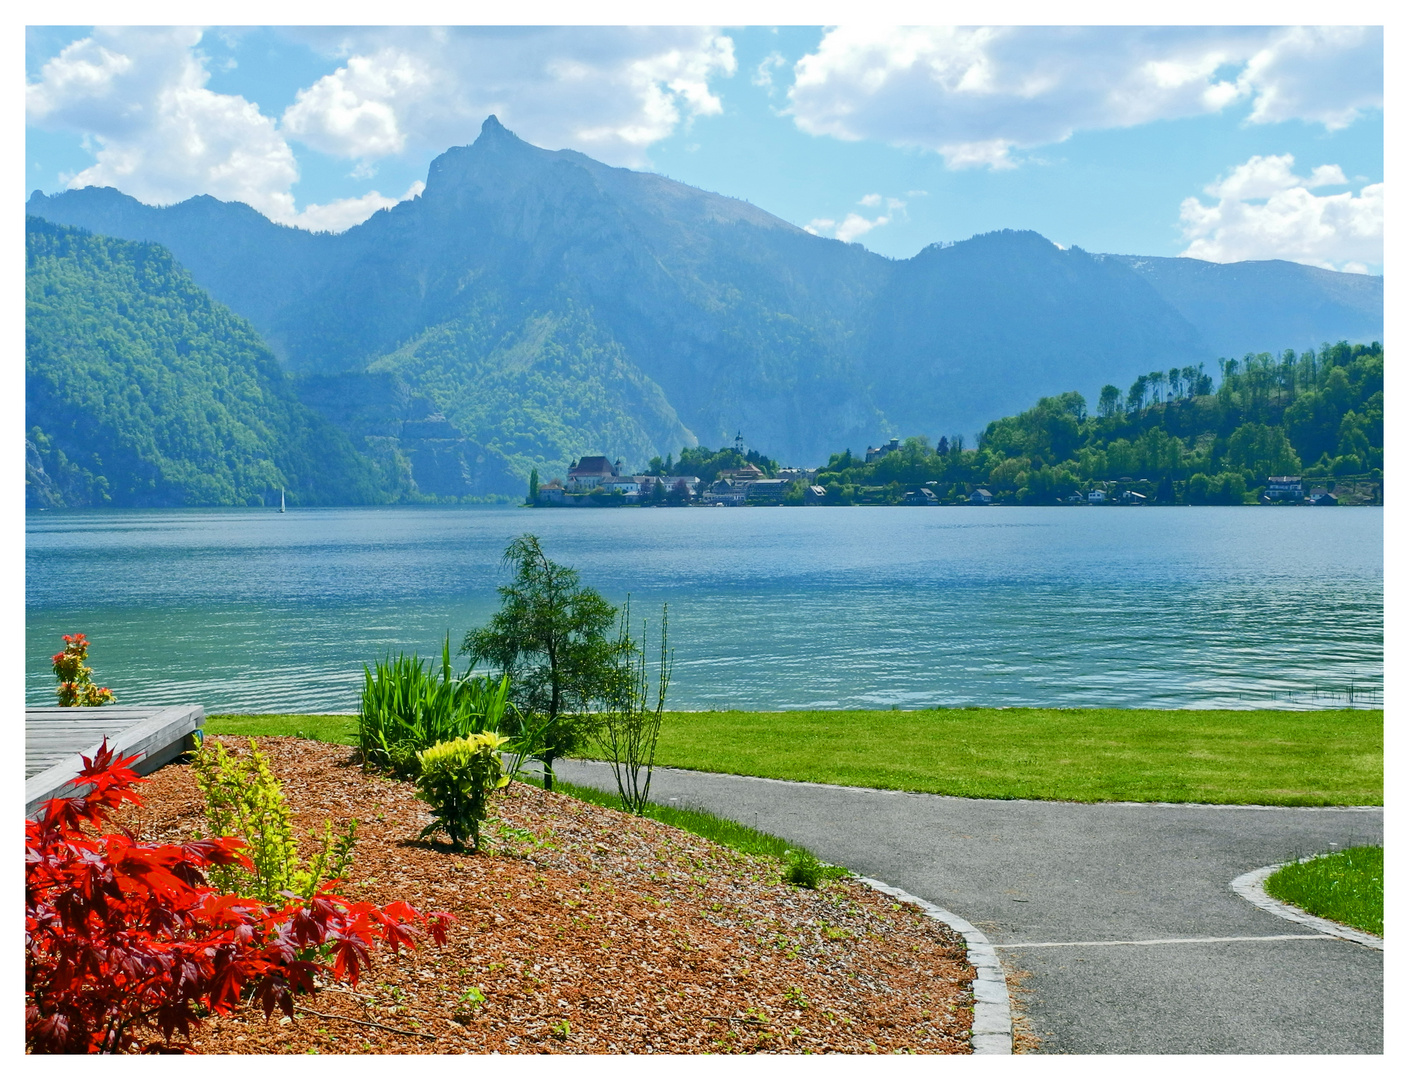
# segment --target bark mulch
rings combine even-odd
[[[345,896],[385,904],[401,898],[424,910],[446,910],[457,919],[443,948],[426,938],[415,952],[378,952],[357,988],[331,986],[301,998],[294,1021],[250,1007],[228,1018],[210,1018],[192,1033],[196,1050],[208,1053],[686,1053],[719,1052],[968,1053],[973,973],[958,934],[850,879],[810,890],[784,884],[775,859],[743,855],[679,830],[516,782],[497,799],[481,854],[454,854],[447,846],[414,839],[429,817],[410,784],[361,772],[347,747],[274,736],[258,740],[305,835],[358,820],[358,842]],[[147,840],[187,839],[203,825],[201,797],[189,766],[173,765],[159,770],[140,791],[148,805],[123,816]],[[224,736],[226,749],[247,754],[248,740]]]

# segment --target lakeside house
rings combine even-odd
[[[1263,501],[1270,502],[1302,502],[1305,494],[1301,476],[1272,476],[1267,478],[1267,482],[1262,497]]]
[[[993,503],[993,495],[986,488],[978,488],[969,495],[968,499],[969,503],[976,505],[988,505]]]

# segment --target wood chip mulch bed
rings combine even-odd
[[[415,952],[379,952],[357,988],[329,987],[301,998],[294,1021],[250,1007],[230,1017],[211,1017],[192,1033],[195,1049],[207,1053],[696,1053],[715,1052],[968,1053],[973,973],[958,934],[850,879],[807,890],[782,883],[776,859],[741,855],[689,833],[516,782],[497,799],[485,830],[486,852],[466,855],[414,838],[430,817],[410,784],[361,772],[349,748],[296,739],[259,739],[304,835],[357,818],[358,839],[345,896],[385,904],[399,899],[456,917],[445,947],[425,939]],[[189,766],[163,767],[140,789],[147,805],[122,816],[147,841],[189,838],[203,826],[202,801]],[[227,750],[247,754],[247,739],[223,736]]]

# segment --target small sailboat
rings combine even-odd
[[[285,505],[284,489],[281,487],[281,496],[279,512],[284,513],[286,512]]]

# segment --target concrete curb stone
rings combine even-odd
[[[968,959],[975,969],[975,976],[972,986],[974,997],[974,1015],[969,1040],[974,1054],[1012,1055],[1012,1020],[1005,975],[995,950],[984,934],[966,920],[921,898],[874,879],[858,876],[857,880],[875,890],[902,902],[917,906],[926,915],[956,931],[964,937],[968,948]]]
[[[1277,864],[1256,869],[1240,876],[1230,883],[1230,889],[1259,908],[1284,919],[1303,924],[1324,934],[1348,940],[1372,949],[1384,951],[1383,939],[1368,933],[1330,920],[1315,916],[1299,908],[1275,899],[1266,893],[1264,886],[1267,879],[1284,865]],[[1311,856],[1298,861],[1304,862],[1319,856]]]

